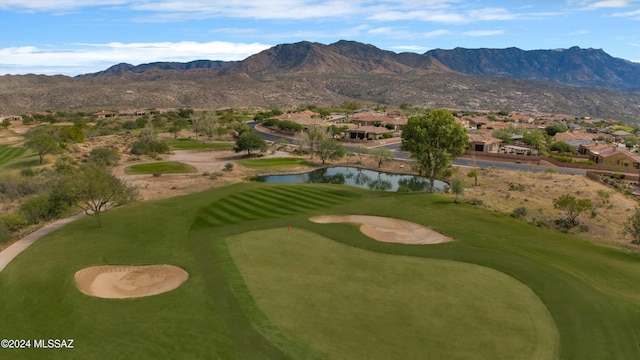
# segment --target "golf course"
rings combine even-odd
[[[83,217],[45,236],[20,254],[0,274],[0,339],[73,339],[73,349],[0,349],[0,359],[512,359],[640,359],[640,255],[543,228],[439,194],[371,191],[343,185],[258,183],[244,182],[168,199],[136,203],[103,212],[101,228],[92,217]],[[133,296],[104,297],[90,296],[108,281],[108,272],[131,271],[130,284],[143,278],[147,287],[164,281],[164,264],[185,274],[165,291]],[[411,231],[399,227],[409,223],[422,231],[432,231],[448,241],[429,243],[392,241]],[[361,217],[348,217],[345,222],[312,221],[320,216],[366,215],[385,218],[398,230],[361,225]],[[78,275],[92,268],[90,283],[79,284]],[[139,273],[143,268],[155,268],[153,277]],[[387,237],[382,240],[372,237],[373,232]]]

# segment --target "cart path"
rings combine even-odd
[[[50,224],[46,225],[14,243],[0,252],[0,272],[18,255],[41,237],[81,217],[86,215],[82,213],[63,219],[59,220]]]

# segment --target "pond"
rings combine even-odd
[[[385,191],[411,191],[416,192],[427,191],[429,186],[429,179],[419,176],[395,174],[354,167],[329,167],[298,174],[257,176],[255,180],[259,182],[290,183],[314,183],[345,184],[367,189]],[[436,191],[440,191],[445,188],[446,183],[436,180],[434,186]]]

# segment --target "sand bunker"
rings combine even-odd
[[[104,298],[118,299],[151,296],[170,291],[178,287],[187,280],[188,274],[184,269],[171,265],[122,266],[101,265],[82,269],[75,273],[75,279],[78,289],[86,295]]]
[[[378,241],[408,244],[435,244],[453,241],[453,239],[443,235],[431,229],[415,223],[403,220],[385,217],[358,215],[328,215],[309,218],[310,221],[318,223],[333,223],[342,222],[361,223],[360,231],[366,235]]]

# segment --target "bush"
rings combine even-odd
[[[107,166],[115,165],[119,162],[120,157],[117,151],[113,149],[106,147],[98,147],[91,150],[89,157],[89,161],[99,164]]]
[[[36,176],[34,175],[36,174],[35,172],[32,168],[25,168],[20,171],[21,176],[30,177]]]
[[[563,218],[559,218],[559,219],[554,220],[554,222],[559,228],[567,230],[568,229],[570,229],[579,224],[578,223],[577,221],[573,222],[567,219]]]
[[[511,214],[512,217],[519,219],[524,218],[527,214],[528,213],[526,208],[524,207],[519,207],[515,209],[514,209],[512,213]]]
[[[229,172],[231,172],[233,169],[233,164],[231,163],[226,163],[224,166],[223,170]]]
[[[516,183],[509,183],[509,190],[512,191],[523,191],[525,190],[525,186],[524,184]]]
[[[24,217],[29,224],[35,224],[49,220],[53,218],[48,194],[43,194],[30,197],[24,200],[20,206],[20,212]]]
[[[155,140],[149,140],[147,141],[141,140],[134,142],[132,146],[131,153],[135,155],[150,155],[154,154],[156,155],[160,153],[168,153],[169,149],[168,145],[164,142]]]
[[[8,228],[7,226],[2,223],[0,223],[0,244],[2,244],[8,242],[11,238],[11,232]]]
[[[483,205],[483,200],[481,199],[470,199],[469,202],[472,205],[480,206]]]
[[[9,231],[14,232],[19,230],[27,226],[28,222],[23,215],[17,212],[9,212],[0,216],[0,224],[6,227]]]

